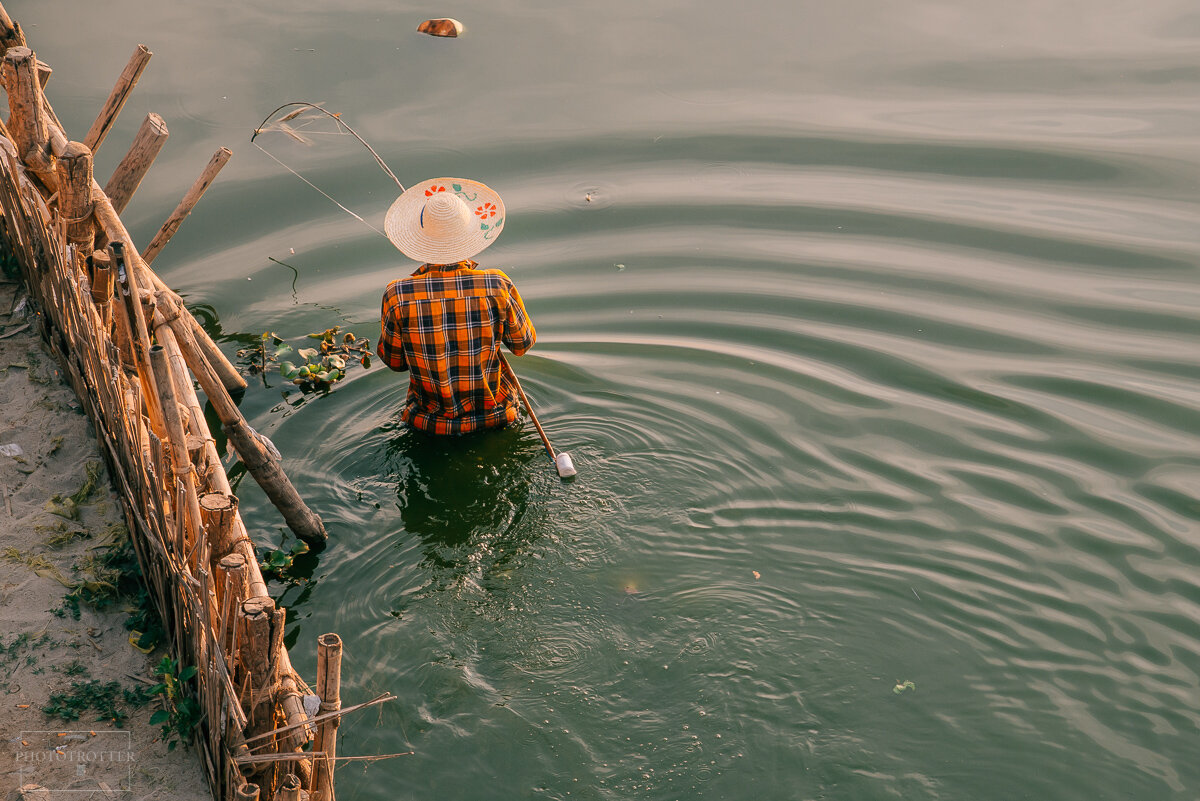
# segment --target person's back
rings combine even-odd
[[[412,276],[391,282],[383,294],[378,354],[392,370],[410,371],[409,389],[401,419],[418,429],[433,434],[458,434],[511,424],[518,416],[517,392],[501,368],[500,343],[519,356],[534,344],[536,334],[520,296],[508,276],[498,270],[479,270],[471,257],[492,243],[504,224],[503,206],[498,196],[483,184],[459,179],[435,179],[407,190],[389,211],[385,225],[389,238],[410,258],[425,262]]]

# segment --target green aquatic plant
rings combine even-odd
[[[903,681],[897,680],[892,692],[898,695],[908,691],[915,691],[916,687],[914,682],[910,680]]]
[[[328,389],[331,385],[344,378],[348,364],[357,363],[366,368],[370,368],[370,341],[366,338],[359,339],[351,332],[341,333],[339,325],[321,332],[307,334],[308,338],[320,340],[317,348],[301,348],[295,354],[305,360],[299,364],[289,361],[280,362],[280,375],[305,390]]]
[[[249,348],[238,350],[237,355],[248,362],[247,371],[252,375],[266,374],[271,364],[275,363],[284,354],[292,350],[292,346],[273,332],[268,331],[261,334],[259,342]]]
[[[259,563],[263,573],[282,580],[287,569],[291,567],[295,557],[309,551],[308,545],[302,541],[296,541],[289,550],[261,548]]]

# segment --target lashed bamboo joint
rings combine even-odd
[[[94,179],[92,154],[105,139],[151,54],[140,44],[84,141],[71,142],[42,91],[51,69],[38,61],[20,29],[0,5],[1,80],[8,93],[10,118],[0,126],[0,236],[16,257],[32,296],[41,307],[45,336],[92,420],[122,502],[140,565],[179,663],[198,668],[191,683],[205,713],[193,735],[216,800],[298,798],[333,801],[332,768],[340,709],[340,638],[325,634],[320,645],[321,714],[314,719],[305,713],[305,699],[316,695],[293,668],[283,643],[286,614],[271,598],[192,381],[197,379],[231,436],[235,449],[296,533],[311,541],[324,541],[324,527],[285,476],[277,456],[247,424],[229,393],[245,389],[246,383],[181,301],[148,266],[231,155],[222,147],[142,256],[119,217],[167,135],[164,121],[150,113],[136,142],[104,190]],[[323,738],[320,750],[308,751],[314,733]]]

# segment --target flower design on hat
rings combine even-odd
[[[496,215],[497,211],[496,205],[490,202],[486,202],[475,209],[475,214],[484,220],[486,220]]]
[[[436,193],[441,192],[446,192],[446,187],[439,185],[433,185],[425,190],[425,196],[429,197]]]

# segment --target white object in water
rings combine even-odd
[[[575,476],[577,472],[574,466],[571,458],[568,453],[560,452],[556,454],[555,463],[558,474],[563,478],[567,478]]]

